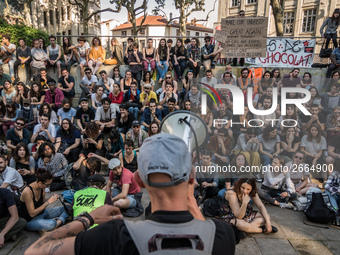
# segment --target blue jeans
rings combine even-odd
[[[156,64],[159,75],[159,79],[160,78],[164,79],[166,74],[168,70],[168,68],[169,66],[165,64],[167,62],[165,61],[160,61],[161,65],[162,65],[161,67],[158,66],[158,62],[157,65]],[[164,67],[162,70],[162,68],[163,65]]]
[[[260,154],[261,161],[263,166],[266,166],[270,164],[271,163],[271,159],[266,155],[262,154]]]
[[[57,207],[46,209],[43,212],[43,213],[35,217],[29,222],[27,224],[26,229],[29,231],[51,231],[56,227],[58,219],[62,221],[64,225],[66,221],[69,216],[66,212],[63,206],[59,206],[61,207]]]
[[[12,60],[14,59],[11,60],[8,62],[10,75],[12,77],[14,77],[14,64],[16,60]],[[4,64],[2,60],[0,60],[0,67],[3,63]]]
[[[130,112],[134,114],[135,120],[139,119],[138,118],[139,111],[138,107],[131,107],[127,110]]]
[[[338,193],[334,193],[336,194],[331,195],[331,191],[330,193],[327,189],[326,192],[328,194],[330,201],[331,205],[337,210],[339,209],[340,201],[340,194]]]
[[[182,77],[185,70],[187,66],[187,62],[185,61],[179,62],[179,64],[177,65],[175,65],[175,61],[173,61],[173,64],[178,77],[179,78],[181,78]]]
[[[127,195],[128,200],[129,198],[130,204],[128,208],[132,208],[136,207],[137,203],[136,199],[135,199],[134,195]],[[115,188],[112,191],[112,197],[116,197],[117,195],[121,193],[121,191]]]
[[[118,132],[121,133],[125,134],[128,130],[126,129],[128,128],[123,127],[122,128],[118,128]]]

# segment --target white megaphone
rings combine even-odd
[[[196,149],[198,154],[199,146],[204,146],[207,140],[208,134],[208,129],[206,124],[201,117],[194,113],[189,111],[181,110],[180,111],[176,111],[166,116],[163,120],[160,127],[161,132],[168,133],[179,137],[184,140],[187,146],[189,151],[191,152]]]

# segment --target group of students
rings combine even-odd
[[[80,55],[86,42],[79,38],[79,45],[67,47],[71,55],[78,51],[85,72],[80,85],[82,95],[75,110],[73,101],[75,81],[67,68],[61,68],[58,82],[48,76],[45,66],[41,67],[29,89],[24,83],[18,82],[15,87],[10,79],[6,79],[0,66],[0,80],[3,84],[2,99],[0,103],[0,122],[7,141],[1,144],[1,150],[7,152],[7,158],[0,156],[0,187],[8,189],[16,195],[22,209],[20,213],[27,222],[27,229],[38,231],[51,230],[65,223],[69,215],[62,206],[51,211],[45,207],[58,200],[58,195],[52,195],[49,200],[45,200],[45,192],[66,189],[65,172],[72,171],[74,188],[80,191],[88,186],[89,176],[97,176],[102,163],[107,164],[110,170],[109,179],[105,189],[111,199],[101,194],[102,202],[109,201],[119,208],[127,210],[140,207],[141,190],[132,175],[138,168],[139,150],[146,139],[160,133],[161,120],[170,113],[182,109],[198,113],[207,124],[209,136],[207,147],[194,163],[201,166],[230,165],[240,169],[246,166],[272,166],[274,170],[286,165],[285,171],[268,172],[263,176],[255,175],[256,179],[231,176],[225,179],[199,173],[195,182],[195,196],[198,201],[218,196],[224,199],[222,218],[246,232],[276,232],[270,222],[270,218],[260,199],[283,208],[292,208],[291,202],[316,184],[310,181],[311,177],[316,178],[324,184],[329,193],[332,205],[338,210],[339,200],[339,175],[336,168],[340,157],[340,122],[339,72],[335,71],[327,85],[315,84],[310,73],[305,73],[301,80],[298,68],[294,68],[290,74],[282,77],[279,70],[265,71],[261,80],[252,79],[249,68],[243,68],[238,79],[232,72],[231,66],[227,66],[221,77],[214,77],[212,69],[218,56],[208,37],[204,48],[200,49],[195,38],[191,40],[191,45],[185,48],[181,39],[177,40],[173,55],[176,79],[171,71],[158,70],[161,88],[156,94],[153,74],[156,66],[168,66],[171,49],[163,38],[158,49],[154,49],[150,39],[147,47],[142,53],[138,51],[138,45],[130,41],[126,56],[132,70],[125,71],[125,77],[120,77],[120,67],[114,66],[112,79],[105,70],[99,72],[100,80],[95,73],[106,58],[100,58],[101,46],[99,38],[93,38],[91,50],[97,53]],[[199,82],[213,87],[217,84],[235,85],[244,91],[253,87],[252,103],[257,110],[269,110],[273,105],[273,88],[277,88],[279,95],[278,103],[272,116],[253,116],[248,106],[244,106],[244,115],[233,115],[233,95],[227,88],[217,89],[222,103],[216,104],[208,98],[207,115],[201,115],[201,87],[197,81],[201,61],[205,67],[205,75]],[[311,98],[304,106],[313,114],[305,117],[294,105],[286,105],[287,115],[281,115],[280,102],[281,87],[301,87],[310,90]],[[116,52],[110,59],[111,63],[124,62],[124,54]],[[314,175],[310,169],[326,165],[323,175]],[[305,96],[291,91],[286,98],[295,99]],[[251,210],[249,202],[254,201],[261,213]],[[283,127],[282,121],[298,123],[293,127]],[[112,49],[119,51],[118,43],[113,40]],[[257,127],[252,127],[248,122],[256,118]],[[327,91],[320,95],[317,89],[322,86]],[[262,182],[261,189],[256,189],[256,181]],[[280,119],[275,125],[268,119]],[[111,189],[114,182],[121,189]],[[187,66],[181,63],[182,58],[190,68],[185,72]],[[180,92],[177,80],[184,86]],[[213,119],[226,120],[216,124]],[[10,206],[14,201],[6,201]],[[294,172],[294,168],[303,170]],[[28,185],[23,191],[24,183]]]

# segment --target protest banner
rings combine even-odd
[[[222,40],[221,42],[224,49],[222,53],[222,58],[247,58],[266,57],[266,42],[268,22],[268,18],[264,17],[229,17],[221,20],[221,33],[217,33],[217,37]]]
[[[314,52],[315,44],[315,39],[311,40],[298,40],[282,38],[267,38],[267,50],[266,57],[255,58],[251,59],[246,59],[246,63],[253,64],[257,66],[270,67],[310,67],[313,63]]]

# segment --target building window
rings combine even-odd
[[[121,32],[122,34],[120,35],[125,36],[127,35],[127,31],[123,31]]]
[[[72,31],[70,30],[68,30],[68,35],[72,35]]]
[[[83,21],[83,10],[80,10],[80,21]]]
[[[56,22],[59,26],[60,22],[59,17],[60,19],[59,14],[59,10],[56,10]]]
[[[190,31],[187,31],[186,34],[187,37],[190,37]]]
[[[44,11],[44,26],[47,27],[47,13],[48,12]]]
[[[180,36],[180,32],[178,28],[176,31],[176,36]]]
[[[131,29],[130,35],[134,35],[134,31],[132,30]]]
[[[315,31],[316,15],[316,9],[308,9],[310,10],[305,10],[304,13],[303,19],[302,32],[308,33],[309,32],[313,32]]]
[[[61,9],[62,21],[65,21],[65,11],[63,7]]]
[[[61,33],[64,35],[66,35],[66,32],[64,31]]]
[[[234,7],[239,6],[239,0],[231,0],[231,6]]]
[[[140,33],[141,35],[145,35],[146,29],[145,28],[141,28]]]
[[[70,6],[67,6],[67,19],[70,20],[71,20],[71,13]]]
[[[53,11],[51,10],[49,11],[50,25],[54,26],[52,25],[54,25],[53,18]]]
[[[199,32],[197,32],[196,31],[195,36],[199,36]]]
[[[256,4],[257,2],[257,0],[247,0],[247,4]]]
[[[289,34],[293,33],[294,24],[294,20],[295,16],[294,17],[294,12],[287,12],[285,13],[284,14],[284,20],[283,24],[284,32],[285,34]]]

